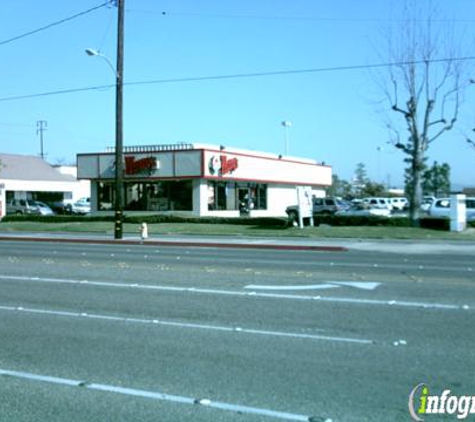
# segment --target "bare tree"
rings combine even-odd
[[[422,175],[425,168],[426,155],[431,143],[453,128],[459,113],[462,72],[462,62],[455,54],[455,43],[448,28],[442,31],[434,10],[427,13],[416,10],[414,1],[412,5],[406,3],[405,16],[395,31],[391,31],[388,39],[389,53],[389,78],[385,78],[384,91],[392,111],[400,118],[387,124],[392,134],[391,142],[405,154],[405,161],[408,165],[407,172],[409,183],[410,217],[414,225],[418,225],[420,205],[422,198]],[[405,122],[406,130],[402,131],[400,124]]]

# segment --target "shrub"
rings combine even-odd
[[[167,223],[182,223],[205,224],[229,224],[246,225],[266,227],[279,227],[283,228],[287,227],[287,218],[257,217],[241,217],[237,218],[221,217],[202,217],[164,214],[158,215],[124,215],[124,223],[139,224],[144,222],[148,224]],[[110,215],[104,216],[58,215],[47,216],[33,215],[8,215],[3,218],[3,222],[22,222],[20,221],[51,223],[84,222],[114,222],[114,216]]]
[[[56,223],[70,222],[105,221],[114,221],[114,216],[93,216],[71,215],[50,215],[46,216],[38,215],[8,215],[2,218],[2,222],[20,222],[24,221],[33,222]]]
[[[422,228],[430,229],[434,230],[449,231],[450,229],[450,219],[446,218],[425,217],[419,220],[420,226]]]
[[[323,224],[333,226],[380,226],[403,227],[408,227],[411,225],[409,219],[404,217],[391,217],[393,218],[374,216],[350,216],[328,215],[321,215],[323,216],[314,217],[314,225],[317,226]]]

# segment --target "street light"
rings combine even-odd
[[[86,54],[91,57],[94,56],[100,57],[104,59],[107,63],[117,78],[118,74],[114,66],[109,58],[98,51],[94,49],[88,48],[85,51]]]
[[[285,144],[286,156],[290,155],[289,154],[289,145],[288,132],[288,128],[292,127],[292,122],[290,121],[282,121],[281,125],[284,127]]]
[[[114,239],[122,239],[123,229],[123,159],[123,62],[124,40],[124,20],[125,0],[116,0],[116,4],[118,8],[117,41],[117,64],[115,68],[109,59],[96,50],[89,48],[85,50],[88,56],[97,56],[103,58],[108,64],[113,71],[116,77],[116,103],[115,110],[116,114],[115,131],[115,208]]]

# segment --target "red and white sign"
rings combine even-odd
[[[125,175],[149,174],[153,173],[158,167],[156,158],[152,156],[142,158],[138,159],[134,156],[127,156],[124,158],[125,162]]]
[[[223,152],[212,150],[204,150],[204,177],[229,179],[230,180],[269,183],[290,184],[310,186],[320,186],[331,185],[331,167],[320,165],[310,160],[305,161],[289,160],[270,155],[266,156],[253,155],[249,153],[233,152]]]
[[[226,155],[215,156],[210,157],[209,166],[209,170],[212,175],[217,175],[221,176],[225,175],[229,173],[233,173],[238,167],[238,159],[236,158],[229,159]]]

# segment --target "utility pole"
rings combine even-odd
[[[40,156],[43,160],[44,158],[44,151],[43,136],[43,132],[46,130],[47,126],[47,121],[43,120],[39,120],[38,122],[37,120],[37,136],[39,133],[40,137]]]
[[[123,67],[124,45],[124,20],[125,0],[116,0],[115,4],[118,8],[117,43],[116,87],[116,112],[115,167],[115,216],[114,235],[115,239],[122,239],[123,231],[123,210],[124,206],[123,189],[123,99]]]

